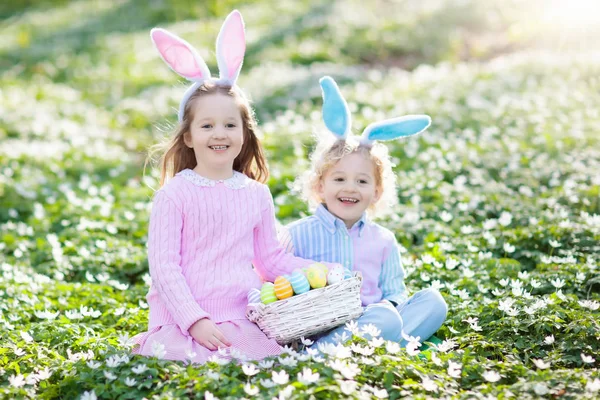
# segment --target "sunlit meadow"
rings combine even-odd
[[[70,1],[8,2],[0,7],[0,375],[1,398],[79,399],[264,398],[292,399],[311,398],[599,398],[600,389],[600,53],[593,49],[600,39],[599,9],[593,1],[408,0],[340,1],[292,0],[268,2],[166,0],[138,1]],[[246,19],[248,48],[240,83],[253,98],[270,164],[269,182],[282,224],[310,213],[293,188],[294,179],[307,165],[315,131],[322,129],[318,77],[334,75],[351,107],[356,132],[378,119],[423,112],[433,116],[433,126],[418,138],[390,144],[397,174],[399,206],[381,223],[393,230],[402,246],[410,291],[431,287],[439,289],[449,305],[449,315],[434,344],[412,340],[406,349],[382,340],[364,340],[364,332],[348,326],[355,338],[346,346],[319,348],[302,354],[290,349],[282,356],[257,362],[216,357],[205,366],[161,360],[164,350],[157,345],[154,359],[130,356],[131,336],[147,328],[146,294],[150,280],[145,247],[151,198],[159,175],[151,162],[144,173],[147,148],[171,133],[184,84],[166,68],[150,44],[148,29],[162,25],[191,41],[215,71],[213,42],[224,15],[238,7]]]

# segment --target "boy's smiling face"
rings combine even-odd
[[[342,220],[349,229],[360,219],[367,208],[379,200],[382,191],[376,186],[375,171],[375,166],[372,160],[359,152],[354,152],[345,156],[324,173],[317,188],[317,192],[331,213]]]

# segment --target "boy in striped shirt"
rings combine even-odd
[[[336,85],[331,78],[322,78],[321,83],[324,99],[323,114],[325,123],[334,136],[322,137],[312,157],[312,168],[298,182],[302,184],[304,197],[317,208],[313,215],[290,224],[281,232],[281,241],[285,247],[299,257],[343,264],[347,270],[360,271],[363,276],[361,298],[365,311],[357,321],[359,327],[372,324],[380,330],[382,338],[406,344],[407,335],[417,337],[424,341],[436,332],[445,320],[448,306],[438,291],[434,289],[424,289],[409,297],[404,282],[405,276],[396,239],[391,231],[372,221],[369,216],[387,211],[397,199],[395,179],[387,146],[369,139],[378,134],[378,126],[369,126],[360,140],[349,134],[349,111],[345,116],[345,122],[340,125],[339,109],[347,106]],[[341,326],[320,337],[316,343],[335,343],[349,336],[344,334],[345,327]],[[397,119],[378,123],[387,132],[398,128],[393,123],[399,123]],[[407,132],[418,133],[413,131],[423,128],[411,126],[408,131],[399,127],[405,137]],[[336,115],[332,116],[331,105],[337,106]]]

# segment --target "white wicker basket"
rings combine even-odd
[[[302,337],[308,337],[334,328],[360,316],[363,311],[360,293],[362,282],[362,275],[358,272],[354,272],[352,277],[336,284],[317,289],[313,289],[304,294],[298,295],[266,305],[261,303],[248,305],[246,312],[247,317],[250,321],[255,322],[268,337],[274,339],[281,344],[289,343]]]

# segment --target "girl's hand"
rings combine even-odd
[[[232,345],[218,328],[214,322],[207,318],[203,318],[192,325],[189,330],[190,335],[201,345],[212,351],[216,350],[220,347],[228,347]]]

